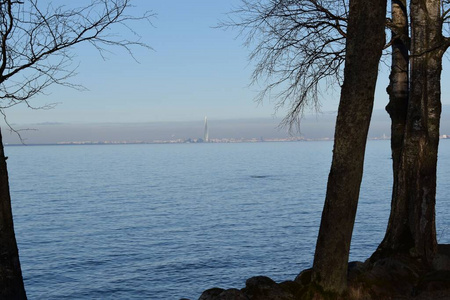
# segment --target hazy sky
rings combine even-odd
[[[11,123],[24,124],[51,122],[77,123],[186,121],[203,120],[205,115],[211,120],[253,118],[271,118],[274,111],[273,103],[267,101],[262,105],[257,105],[253,100],[258,89],[257,85],[249,87],[252,64],[248,62],[249,49],[243,47],[243,38],[238,36],[237,31],[214,28],[220,20],[226,19],[226,14],[239,4],[240,0],[195,0],[191,1],[177,0],[134,0],[136,8],[128,13],[134,14],[147,10],[151,10],[158,15],[152,19],[153,27],[145,22],[132,24],[134,28],[142,37],[142,41],[153,47],[154,51],[136,48],[134,52],[139,63],[135,62],[127,53],[119,49],[110,49],[114,52],[107,55],[107,61],[103,60],[96,50],[88,45],[78,47],[73,51],[77,56],[74,61],[74,67],[79,63],[78,74],[72,81],[83,85],[89,90],[82,92],[63,87],[54,86],[47,90],[47,95],[40,95],[33,100],[36,105],[56,102],[60,103],[55,109],[47,111],[34,111],[21,106],[7,111]],[[381,71],[375,108],[383,108],[387,102],[385,90],[388,75],[386,71]],[[332,111],[337,109],[338,93],[334,95],[325,95],[322,111]],[[446,86],[449,76],[443,75],[443,104],[450,104],[450,99]],[[276,115],[281,118],[283,114],[282,110]]]

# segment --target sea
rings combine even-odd
[[[29,299],[197,299],[205,289],[214,287],[229,288],[243,288],[247,278],[259,275],[269,276],[276,281],[293,280],[301,270],[311,267],[325,194],[333,143],[329,141],[317,142],[291,142],[166,144],[6,146],[15,227],[26,290]],[[368,141],[365,167],[351,249],[350,260],[364,261],[376,248],[383,237],[389,215],[392,179],[389,141]],[[440,140],[436,214],[439,243],[450,243],[450,140]]]

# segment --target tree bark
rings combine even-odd
[[[389,102],[385,109],[390,114],[391,121],[391,147],[393,164],[394,180],[394,190],[397,185],[396,175],[400,160],[404,137],[409,94],[409,46],[408,17],[406,0],[391,0],[391,12],[392,22],[391,26],[392,38],[392,51],[391,72],[389,77],[390,81],[387,91],[389,95]]]
[[[397,215],[406,214],[406,206],[397,206],[398,190],[401,186],[399,184],[399,174],[401,158],[404,143],[409,96],[409,29],[407,7],[406,0],[391,1],[391,10],[392,22],[391,26],[392,36],[392,57],[390,78],[390,82],[387,91],[389,95],[389,102],[385,109],[390,114],[391,122],[391,146],[393,173],[393,187],[391,208],[397,207],[397,213],[389,217],[398,219]],[[372,257],[376,258],[380,256],[385,255],[384,250],[389,249],[391,241],[388,233]],[[387,233],[392,232],[393,220],[388,223]],[[399,239],[398,242],[402,241],[404,239]]]
[[[385,40],[385,32],[386,0],[365,1],[361,0],[351,0],[350,5],[346,47],[346,57],[342,90],[336,125],[335,139],[332,164],[329,176],[326,196],[316,248],[313,269],[313,281],[327,291],[341,293],[346,289],[348,259],[351,239],[356,212],[363,169],[363,163],[368,130],[372,112],[375,88],[378,72],[378,66]]]
[[[418,259],[426,265],[430,265],[437,248],[435,221],[435,203],[437,158],[439,138],[439,127],[441,110],[440,93],[440,82],[444,40],[442,34],[442,26],[440,20],[440,0],[414,0],[410,2],[411,24],[410,92],[403,147],[396,176],[397,184],[394,188],[390,219],[385,237],[377,252],[384,256],[395,254],[404,254]]]
[[[27,299],[24,287],[17,246],[14,230],[11,206],[11,201],[6,160],[3,147],[1,132],[0,133],[0,242],[0,299]]]

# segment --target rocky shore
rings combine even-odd
[[[355,300],[410,299],[422,300],[435,299],[450,299],[450,245],[439,245],[437,254],[434,260],[432,269],[424,270],[419,263],[408,258],[402,257],[392,257],[380,259],[375,261],[357,262],[349,262],[348,283],[348,290],[346,294],[339,296],[325,293],[311,283],[311,269],[302,271],[294,280],[277,283],[268,277],[262,276],[253,277],[247,280],[243,289],[232,288],[228,289],[212,288],[204,291],[198,300],[276,300],[319,299]]]

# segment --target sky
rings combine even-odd
[[[49,88],[46,95],[41,95],[32,100],[35,104],[59,103],[55,109],[48,111],[32,111],[19,107],[8,113],[12,123],[71,122],[134,122],[189,121],[203,119],[205,115],[212,119],[271,117],[273,113],[273,105],[258,105],[253,101],[258,88],[249,86],[252,69],[248,61],[248,52],[242,45],[242,39],[236,39],[237,32],[214,28],[239,1],[166,1],[134,0],[136,9],[128,12],[135,15],[150,9],[157,15],[151,19],[152,25],[144,21],[131,24],[134,30],[142,36],[141,41],[151,46],[153,50],[134,48],[134,54],[138,63],[121,49],[113,48],[105,61],[93,47],[87,44],[73,50],[76,55],[74,65],[79,64],[77,71],[78,75],[71,80],[75,83],[81,84],[89,90],[83,92],[56,86]]]
[[[76,124],[170,122],[202,121],[206,115],[209,120],[256,119],[263,118],[281,120],[285,112],[282,108],[275,114],[274,103],[268,100],[258,104],[254,100],[261,86],[250,85],[253,63],[248,60],[250,49],[243,46],[243,37],[238,35],[238,30],[216,28],[219,22],[227,19],[227,14],[240,4],[240,0],[223,0],[219,1],[203,0],[186,1],[182,0],[133,0],[135,7],[127,13],[134,15],[150,10],[156,15],[151,19],[152,25],[145,21],[129,24],[141,36],[141,40],[154,49],[135,48],[133,52],[137,62],[122,49],[112,48],[104,60],[96,49],[89,45],[78,46],[72,51],[76,55],[73,66],[77,68],[78,75],[72,78],[70,82],[83,85],[87,91],[81,91],[59,86],[51,86],[45,93],[32,99],[32,103],[37,106],[53,103],[59,103],[53,110],[31,110],[23,106],[16,106],[6,112],[10,123],[20,126],[24,124],[51,124],[55,123]],[[382,110],[387,103],[386,89],[388,73],[382,63],[374,109]],[[332,94],[325,94],[321,100],[323,113],[337,111],[339,92]],[[443,104],[450,104],[449,91],[445,84],[449,78],[445,73],[446,64],[444,65],[443,90]]]

